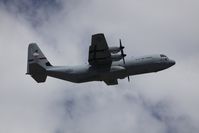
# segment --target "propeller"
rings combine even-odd
[[[124,65],[125,63],[125,58],[123,58],[127,55],[123,53],[125,52],[123,51],[124,47],[123,45],[122,47],[122,43],[120,38],[119,42],[120,40],[120,48],[123,61]]]
[[[128,75],[128,82],[130,82],[130,77]]]
[[[123,61],[124,66],[125,64],[125,59],[126,53],[125,55],[123,49],[125,48],[122,44],[121,38],[120,40],[119,38],[120,48]],[[128,75],[128,82],[130,82],[130,77]]]

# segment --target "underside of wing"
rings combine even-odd
[[[111,79],[107,80],[104,80],[104,82],[108,85],[117,85],[118,84],[118,80],[116,79]]]
[[[104,67],[108,67],[106,66],[110,67],[112,63],[111,54],[109,51],[109,48],[106,41],[104,34],[101,33],[99,34],[92,35],[91,46],[90,44],[89,50],[89,54],[88,61],[90,65],[95,67],[99,67],[103,66]]]

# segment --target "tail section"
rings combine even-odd
[[[38,83],[42,82],[46,82],[45,81],[47,77],[46,70],[46,68],[52,66],[42,52],[36,43],[31,43],[30,45],[29,43],[28,52],[28,57],[27,70],[27,74],[31,75],[33,79],[35,79]]]

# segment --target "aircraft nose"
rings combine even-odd
[[[172,66],[176,64],[177,63],[173,60],[170,60],[171,67]]]

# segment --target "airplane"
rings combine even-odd
[[[168,68],[175,65],[175,61],[168,58],[165,54],[161,54],[139,57],[136,58],[134,57],[126,59],[126,55],[123,50],[124,48],[120,38],[119,43],[119,47],[108,47],[106,39],[103,33],[100,33],[92,35],[91,44],[89,48],[88,64],[77,66],[53,66],[44,55],[36,43],[30,43],[28,47],[27,74],[31,76],[36,82],[41,83],[46,81],[47,76],[48,76],[68,81],[75,83],[80,83],[94,81],[104,81],[108,85],[118,85],[118,79],[123,79],[127,77],[129,82],[130,80],[129,76],[148,73],[157,72]]]

